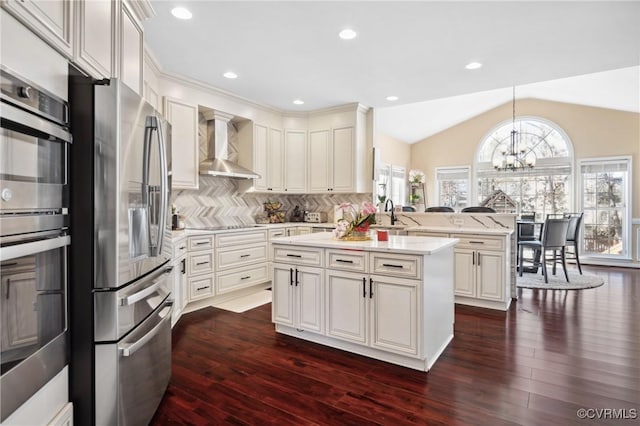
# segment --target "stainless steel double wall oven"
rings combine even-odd
[[[67,312],[67,254],[70,238],[68,231],[68,156],[72,138],[69,129],[69,105],[61,99],[3,66],[1,70],[0,199],[0,324],[1,336],[0,421],[4,421],[7,417],[64,368],[68,361]]]

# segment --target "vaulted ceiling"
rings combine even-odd
[[[511,86],[518,86],[518,97],[536,97],[639,111],[640,2],[516,1],[507,2],[357,1],[167,1],[151,1],[157,15],[144,23],[146,41],[164,71],[181,75],[281,110],[304,111],[357,102],[380,109],[378,129],[400,140],[414,142],[460,121],[511,99]],[[184,6],[194,14],[191,20],[179,20],[170,15],[173,6]],[[358,32],[353,40],[340,40],[337,32],[348,27]],[[465,70],[465,65],[474,60],[484,65],[476,70]],[[228,80],[222,74],[231,70],[239,76]],[[295,99],[304,100],[304,105],[292,104]],[[395,102],[385,99],[391,95],[399,97]],[[616,70],[611,76],[601,72]]]

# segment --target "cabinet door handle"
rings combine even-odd
[[[205,242],[197,242],[194,244],[198,246],[208,244],[210,243],[207,241]]]
[[[289,257],[302,258],[302,256],[300,255],[293,254],[287,253],[286,256]]]
[[[363,294],[363,298],[366,298],[366,278],[363,277],[362,282]]]
[[[469,241],[470,244],[483,244],[486,242],[482,241]]]
[[[249,254],[244,254],[239,256],[241,257],[239,258],[244,258],[252,256]]]
[[[477,265],[480,266],[481,264],[481,255],[478,251],[477,256]]]
[[[181,268],[180,272],[183,274],[186,273],[186,259],[182,259],[181,264]]]
[[[475,265],[475,256],[476,252],[472,252],[472,265]]]
[[[290,268],[290,284],[292,287],[293,283],[293,268]]]
[[[384,267],[401,268],[402,270],[403,266],[404,265],[389,264],[383,264]]]
[[[197,267],[198,266],[202,265],[209,264],[209,261],[204,261],[206,262],[196,262]]]
[[[299,272],[297,268],[296,267],[295,274],[295,286],[298,286],[299,282],[298,277],[298,272]]]
[[[6,299],[8,300],[10,297],[10,293],[11,279],[9,278],[7,278],[7,282],[5,298]]]
[[[242,280],[250,279],[252,277],[250,276],[245,276],[240,278]]]
[[[372,289],[373,284],[373,280],[374,279],[370,278],[369,285],[369,297],[372,298],[373,296],[373,287]]]
[[[205,287],[200,287],[196,288],[197,291],[204,290],[204,289],[208,289],[210,287],[208,286],[203,286]]]
[[[353,264],[354,262],[352,260],[340,259],[336,259],[336,262],[346,263]]]

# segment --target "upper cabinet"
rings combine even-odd
[[[333,129],[325,129],[310,131],[309,154],[309,192],[355,192],[356,183],[355,178],[355,147],[354,128],[350,126]]]
[[[239,132],[239,164],[252,170],[258,174],[261,178],[253,179],[253,191],[284,192],[284,141],[281,129],[272,128],[265,125],[254,123],[252,129],[247,129]]]
[[[73,55],[73,39],[74,35],[73,28],[73,9],[77,2],[72,1],[36,0],[2,0],[2,7],[11,13],[46,42],[55,48],[69,58]],[[19,39],[14,41],[19,44]]]
[[[141,25],[137,20],[128,2],[123,2],[121,17],[120,68],[120,77],[123,82],[134,90],[142,96],[143,74],[143,33]]]
[[[169,97],[164,97],[164,114],[166,118],[171,124],[172,180],[172,189],[198,189],[199,178],[198,161],[198,109],[197,105],[193,104]]]
[[[285,131],[284,152],[284,189],[286,192],[301,193],[305,192],[306,188],[307,132],[304,130],[294,130],[290,129]]]
[[[116,47],[117,21],[119,8],[117,2],[101,1],[80,1],[75,3],[76,11],[76,40],[73,58],[74,62],[95,78],[109,78],[116,75]]]
[[[0,5],[41,39],[60,53],[88,75],[97,79],[117,77],[141,95],[143,91],[143,31],[141,22],[154,15],[149,0],[3,0]]]

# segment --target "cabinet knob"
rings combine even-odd
[[[31,90],[32,90],[30,86],[22,86],[18,88],[18,95],[19,97],[29,99],[31,96]]]

